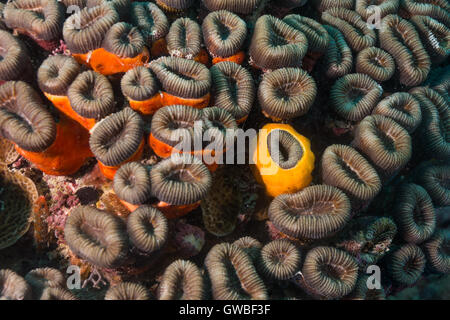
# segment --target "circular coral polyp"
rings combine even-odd
[[[174,153],[182,152],[186,153],[199,154],[203,153],[203,145],[196,146],[195,140],[199,138],[198,134],[203,134],[203,128],[199,128],[201,131],[195,130],[195,124],[202,121],[202,111],[188,106],[174,105],[160,108],[153,116],[151,126],[151,133],[149,139],[149,144],[155,153],[162,158],[166,158],[170,156]]]
[[[60,97],[67,96],[67,92],[69,87],[81,71],[81,67],[72,56],[60,55],[50,56],[42,63],[38,70],[37,75],[39,88],[46,94],[50,96],[58,96]]]
[[[3,30],[0,30],[0,78],[0,84],[5,81],[26,79],[29,75],[31,62],[24,45],[21,41],[8,32]]]
[[[387,181],[404,168],[410,159],[412,154],[412,149],[411,138],[407,131],[392,119],[379,115],[373,115],[365,118],[360,122],[355,131],[354,138],[352,145],[369,158],[377,170],[383,182]]]
[[[256,91],[254,81],[249,71],[236,63],[230,62],[220,62],[212,67],[210,70],[212,78],[213,105],[228,111],[234,116],[238,124],[243,123],[247,118],[253,106]]]
[[[206,166],[196,157],[186,154],[173,154],[172,156],[160,162],[151,169],[150,176],[152,188],[152,195],[162,202],[166,203],[168,207],[158,206],[159,209],[165,213],[168,218],[172,218],[177,216],[186,214],[186,208],[192,210],[200,204],[200,200],[205,196],[211,186],[212,181],[210,172]],[[181,209],[177,214],[177,205]]]
[[[413,244],[404,244],[389,256],[389,262],[388,269],[391,276],[395,282],[404,285],[412,285],[419,280],[425,268],[426,258],[422,250],[417,246]]]
[[[414,132],[417,127],[418,127],[422,120],[422,113],[419,102],[414,98],[411,94],[403,92],[397,92],[385,98],[379,102],[372,112],[372,114],[376,114],[384,116],[392,119],[395,121],[408,131],[410,134]]]
[[[128,242],[125,224],[117,216],[90,206],[80,206],[71,210],[64,227],[64,237],[71,251],[79,257],[98,267],[105,268],[113,268],[121,266],[125,261],[128,251]]]
[[[150,62],[150,68],[155,74],[162,86],[162,101],[164,106],[175,105],[186,105],[201,109],[208,106],[210,101],[211,76],[207,67],[202,64],[192,60],[173,57],[163,57]]]
[[[370,114],[381,98],[384,89],[374,80],[367,75],[356,73],[345,75],[337,80],[331,89],[330,94],[330,103],[332,108],[337,115],[349,121],[353,121],[357,122],[362,120],[366,116],[370,115]]]
[[[63,36],[69,50],[76,58],[85,63],[88,63],[89,53],[91,51],[101,48],[104,37],[113,25],[119,21],[119,16],[116,10],[111,6],[107,4],[103,4],[92,8],[85,8],[78,12],[73,14],[65,21],[63,29]]]
[[[159,300],[200,300],[205,299],[206,293],[205,280],[200,268],[191,261],[183,260],[177,260],[170,264],[165,270],[158,288],[158,296]]]
[[[266,286],[258,274],[249,255],[246,254],[244,250],[234,245],[227,243],[222,243],[214,246],[209,252],[205,260],[205,265],[211,281],[213,299],[226,300],[236,300],[249,299],[264,300],[268,298]]]
[[[310,184],[312,180],[312,172],[314,168],[314,161],[315,157],[310,148],[310,141],[306,138],[298,133],[292,126],[285,124],[267,124],[262,129],[258,135],[257,145],[253,153],[253,163],[252,170],[256,179],[265,187],[267,195],[271,197],[275,197],[283,193],[294,193],[304,188]]]
[[[344,296],[350,293],[355,287],[358,276],[358,266],[355,258],[345,251],[330,247],[319,246],[312,249],[307,253],[302,269],[303,278],[302,287],[313,297],[325,299],[336,299]]]
[[[389,80],[394,74],[395,70],[395,64],[394,60],[390,54],[379,48],[375,47],[370,47],[363,50],[358,54],[356,62],[356,72],[366,74],[375,80],[381,82]]]
[[[376,171],[372,166],[360,153],[350,146],[340,145],[331,145],[323,153],[321,161],[321,173],[323,183],[337,187],[345,192],[350,198],[352,202],[352,206],[355,210],[360,204],[366,204],[372,200],[381,190],[381,181],[379,176]]]
[[[382,21],[379,37],[380,37],[380,47],[388,52],[393,56],[400,73],[399,77],[401,83],[407,86],[416,86],[421,84],[427,77],[430,70],[431,64],[430,58],[422,43],[418,34],[413,24],[406,20],[394,14],[385,17]]]
[[[58,41],[61,36],[64,19],[64,8],[58,0],[15,0],[7,3],[3,11],[4,21],[9,28],[26,35],[30,37],[45,50],[50,51],[54,49],[59,45]]]
[[[158,210],[150,206],[141,206],[132,212],[127,219],[127,229],[131,242],[139,251],[144,253],[147,255],[153,254],[154,255],[160,252],[166,244],[168,240],[168,231],[169,229],[166,217]]]
[[[228,11],[222,11],[213,12],[207,15],[203,22],[202,26],[203,36],[207,50],[213,58],[228,58],[227,61],[242,62],[239,56],[246,54],[241,51],[247,35],[247,27],[245,22],[238,16]]]
[[[127,282],[123,282],[109,288],[105,295],[105,300],[150,300],[153,298],[149,292],[146,287],[142,285],[137,283]]]
[[[421,246],[424,253],[427,259],[427,263],[431,268],[433,270],[440,273],[447,274],[450,272],[450,254],[448,250],[449,246],[449,240],[448,236],[441,230],[435,233],[430,239]]]
[[[122,200],[133,205],[140,205],[145,203],[150,198],[151,192],[151,187],[148,169],[143,165],[137,162],[130,162],[121,166],[115,174],[113,182],[113,189],[117,196]]]
[[[325,185],[315,185],[293,194],[282,194],[275,198],[270,205],[268,213],[271,221],[277,230],[288,237],[302,240],[321,239],[332,236],[342,229],[350,221],[351,213],[351,206],[350,201],[346,195],[337,188]]]
[[[93,128],[89,142],[92,151],[99,162],[99,165],[102,172],[108,179],[112,180],[116,172],[122,164],[134,161],[139,160],[142,155],[145,142],[144,136],[143,121],[141,117],[130,108],[126,108],[121,111],[112,114],[101,121]]]
[[[278,121],[292,119],[298,117],[307,113],[315,100],[317,92],[317,87],[313,78],[308,75],[306,71],[296,68],[282,68],[265,75],[258,89],[258,100],[261,106],[263,113],[274,121]]]
[[[436,226],[436,213],[431,199],[425,189],[418,185],[409,183],[407,183],[400,186],[397,191],[396,202],[394,206],[394,215],[401,235],[404,240],[409,243],[421,243],[429,239],[435,230]]]
[[[253,64],[258,68],[264,70],[273,70],[286,67],[301,67],[302,59],[306,54],[308,46],[308,41],[306,37],[301,31],[297,30],[281,20],[269,15],[264,15],[257,20],[254,30],[249,50],[250,57]]]
[[[0,300],[26,300],[31,299],[31,294],[32,294],[30,286],[27,283],[24,278],[19,275],[13,271],[9,269],[0,269]]]
[[[148,50],[145,46],[145,42],[143,37],[137,28],[125,22],[121,22],[115,24],[108,30],[102,43],[102,47],[90,52],[87,63],[93,70],[104,75],[111,75],[126,72],[134,67],[141,66],[148,62],[150,58],[150,54]]]
[[[150,115],[154,113],[163,106],[161,96],[159,90],[159,85],[155,77],[152,73],[150,69],[142,66],[138,66],[128,71],[121,79],[121,86],[122,92],[127,99],[132,109],[143,115]]]
[[[146,43],[153,43],[159,40],[164,38],[168,33],[170,24],[166,16],[162,10],[154,3],[148,2],[133,2],[131,5],[131,20],[132,24],[138,27],[140,31],[143,36]]]
[[[84,127],[90,131],[97,122],[113,112],[115,111],[114,95],[112,87],[110,83],[106,77],[96,72],[90,70],[79,74],[69,87],[67,93],[70,103],[70,109],[67,107],[64,111],[69,117],[78,122]]]
[[[257,264],[257,269],[266,277],[270,279],[281,280],[287,280],[293,277],[300,269],[301,256],[299,251],[295,245],[288,240],[284,239],[279,239],[268,243],[261,249],[260,258]]]

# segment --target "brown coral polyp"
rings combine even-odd
[[[258,240],[249,236],[244,236],[233,242],[233,245],[237,246],[242,249],[249,255],[253,262],[256,262],[259,256],[260,256],[260,252],[263,246]]]
[[[125,224],[119,218],[112,214],[89,206],[80,206],[71,210],[64,227],[64,238],[72,252],[79,257],[98,267],[107,268],[113,268],[118,267],[123,264],[128,252],[128,242]]]
[[[176,260],[168,266],[165,270],[158,288],[158,300],[200,300],[205,299],[207,290],[202,272],[193,262],[185,260]]]
[[[160,157],[165,158],[169,157],[172,153],[179,152],[183,152],[201,154],[203,146],[196,146],[195,141],[195,123],[202,120],[202,111],[188,106],[172,105],[160,109],[153,115],[151,126],[151,133],[149,139],[149,144],[155,153]],[[204,132],[200,129],[200,133]]]
[[[353,56],[351,48],[348,45],[342,32],[336,28],[328,25],[324,25],[325,30],[329,33],[329,44],[326,51],[325,56],[325,69],[327,77],[332,78],[338,78],[350,73],[352,69],[353,65]]]
[[[355,258],[346,252],[332,247],[319,246],[308,251],[302,269],[302,276],[301,285],[309,294],[317,298],[326,299],[336,299],[344,296],[350,293],[355,287],[358,275],[358,266]]]
[[[381,30],[379,34],[381,48],[392,54],[400,73],[399,78],[401,83],[407,86],[411,86],[420,85],[427,77],[430,70],[431,64],[430,58],[424,47],[416,30],[410,22],[396,15],[389,15],[382,19]]]
[[[22,277],[13,271],[9,269],[0,269],[0,300],[26,300],[31,299],[31,289],[23,277]]]
[[[99,165],[102,172],[108,179],[112,180],[116,172],[121,165],[128,162],[139,160],[142,155],[145,142],[144,136],[143,121],[139,115],[130,108],[127,107],[121,111],[110,115],[102,120],[93,128],[89,142],[92,151],[99,162]]]
[[[404,240],[409,243],[421,243],[430,238],[434,231],[436,226],[436,216],[432,201],[425,189],[420,186],[415,184],[408,183],[400,186],[396,198],[396,202],[394,208],[394,215],[401,235]]]
[[[151,300],[151,295],[145,286],[137,283],[127,282],[123,282],[109,288],[105,295],[105,300]]]
[[[433,271],[440,273],[447,274],[450,272],[450,262],[449,241],[448,237],[443,230],[439,230],[426,242],[421,246],[424,253],[427,259],[427,263]]]
[[[145,41],[138,29],[130,24],[124,22],[120,22],[113,25],[106,33],[102,43],[102,47],[93,51],[90,56],[89,61],[89,66],[95,71],[105,75],[111,75],[126,72],[134,67],[143,65],[149,61],[150,57],[149,51],[145,46]]]
[[[355,131],[354,138],[352,145],[369,158],[374,165],[383,181],[385,182],[393,177],[397,173],[406,166],[412,155],[412,149],[411,138],[407,131],[392,119],[379,115],[372,115],[363,119],[358,125]]]
[[[405,19],[409,19],[413,16],[419,16],[417,15],[428,16],[437,19],[447,24],[450,22],[448,14],[450,10],[450,6],[447,0],[427,0],[423,1],[409,0],[401,0],[401,14]]]
[[[259,276],[249,256],[240,248],[232,244],[227,243],[223,243],[215,246],[210,250],[205,260],[205,265],[207,269],[209,277],[211,281],[212,293],[214,299],[223,300],[263,300],[268,299],[267,290],[263,282]]]
[[[1,135],[15,143],[17,151],[42,171],[51,175],[71,175],[77,171],[91,154],[87,145],[88,133],[76,123],[62,115],[56,120],[50,112],[46,109],[37,93],[28,85],[23,82],[11,81],[1,85],[0,96]],[[67,145],[76,146],[68,149]]]
[[[90,70],[81,73],[78,75],[69,87],[67,93],[71,105],[62,111],[68,116],[79,123],[88,130],[92,129],[96,122],[102,119],[116,110],[113,90],[111,85],[107,78],[99,73]]]
[[[283,22],[287,23],[296,29],[304,33],[308,40],[308,50],[314,52],[323,52],[327,49],[329,42],[329,36],[327,32],[323,26],[319,23],[313,19],[296,14],[291,14],[283,18]]]
[[[59,45],[58,40],[61,36],[64,19],[64,9],[60,2],[56,0],[15,0],[7,3],[3,12],[5,24],[11,29],[13,29],[20,33],[30,36],[35,41],[44,49],[50,51]]]
[[[156,206],[165,213],[168,218],[171,218],[184,215],[199,205],[201,199],[207,194],[212,182],[211,175],[207,167],[196,157],[186,154],[173,154],[172,156],[160,162],[151,169],[150,176],[152,188],[152,194],[161,202]]]
[[[5,81],[26,79],[29,75],[31,62],[25,47],[21,41],[8,32],[0,29],[0,84]]]
[[[155,77],[152,73],[151,70],[143,66],[138,66],[125,73],[121,80],[121,87],[123,95],[127,98],[131,108],[143,115],[150,115],[154,113],[162,107],[162,101],[159,89],[159,85]]]
[[[120,199],[132,205],[140,205],[145,203],[151,197],[151,187],[148,169],[143,165],[138,162],[130,162],[121,166],[114,176],[113,185],[114,191],[119,198]]]
[[[364,49],[375,45],[377,37],[375,31],[369,28],[367,23],[363,20],[359,14],[352,10],[344,8],[332,7],[334,8],[329,9],[322,13],[322,20],[326,23],[335,27],[341,31],[349,45],[353,50],[358,52]]]
[[[66,282],[62,273],[57,269],[46,267],[42,268],[37,268],[29,271],[25,277],[25,279],[31,287],[33,292],[33,296],[38,299],[43,295],[43,291],[47,288],[60,288],[65,286]]]
[[[418,101],[419,101],[422,113],[422,121],[417,131],[421,146],[425,152],[425,154],[434,158],[445,160],[449,159],[450,155],[450,110],[448,107],[448,101],[436,91],[427,87],[417,87],[409,91]]]
[[[89,55],[88,53],[93,50],[100,48],[103,40],[107,32],[113,25],[119,21],[119,16],[116,10],[111,6],[107,4],[103,4],[92,8],[85,8],[78,12],[72,15],[65,21],[63,29],[63,36],[69,50],[80,63],[88,63]]]
[[[244,122],[247,118],[253,106],[256,91],[254,81],[249,71],[243,67],[233,62],[224,61],[214,65],[210,70],[212,78],[213,105],[228,111],[233,115],[239,124]]]
[[[33,152],[42,152],[49,148],[54,142],[56,138],[56,122],[52,115],[44,106],[36,91],[32,87],[25,83],[20,81],[9,81],[2,85],[0,91],[0,106],[1,132],[2,136],[13,142],[22,149]]]
[[[434,19],[428,16],[413,16],[410,20],[415,27],[418,32],[423,43],[424,44],[431,59],[435,63],[440,63],[446,60],[450,53],[450,28],[444,23]]]
[[[288,240],[284,239],[277,239],[265,245],[261,250],[257,268],[264,276],[270,279],[281,280],[287,280],[293,277],[300,270],[301,254],[296,246]]]
[[[127,228],[131,243],[141,252],[147,255],[160,253],[166,244],[168,239],[168,233],[169,229],[167,220],[163,214],[158,210],[150,206],[140,206],[129,215],[127,221]]]
[[[80,72],[81,68],[80,66],[73,57],[64,55],[56,55],[50,56],[40,65],[37,75],[39,88],[48,96],[67,96],[67,91],[72,82],[73,82]]]
[[[330,94],[330,104],[334,111],[341,117],[350,121],[361,121],[366,116],[370,114],[381,98],[384,89],[374,80],[367,75],[358,73],[345,75],[337,80],[331,89]]]
[[[351,205],[347,196],[341,191],[335,187],[324,185],[315,185],[293,194],[282,194],[275,198],[271,203],[268,211],[269,219],[282,234],[292,238],[301,240],[322,239],[331,236],[343,228],[347,223],[351,216]]]
[[[411,135],[420,124],[422,120],[422,114],[419,102],[410,94],[405,92],[397,92],[391,95],[390,95],[379,102],[372,112],[374,114],[381,115],[392,119],[395,121],[408,131]]]
[[[317,92],[317,87],[313,78],[307,74],[304,70],[296,68],[282,68],[265,75],[258,89],[258,99],[262,110],[265,115],[276,121],[291,119],[298,117],[307,113],[315,100]]]
[[[155,74],[162,86],[162,101],[165,106],[182,104],[201,109],[209,105],[210,100],[211,78],[211,74],[206,66],[198,62],[191,60],[175,57],[163,57],[150,62],[150,68]]]
[[[198,61],[199,63],[207,64],[209,59],[206,53],[206,60],[204,53],[201,57],[202,45],[202,36],[201,29],[197,22],[188,18],[180,18],[173,22],[166,37],[167,49],[171,56],[176,57]]]
[[[355,0],[355,11],[365,20],[363,21],[368,21],[370,17],[371,17],[378,12],[381,19],[387,15],[397,13],[400,4],[400,0]],[[376,8],[370,8],[374,6]]]
[[[381,190],[381,181],[376,171],[366,159],[352,147],[343,145],[331,145],[323,152],[321,163],[321,167],[322,181],[326,184],[337,187],[344,191],[351,199],[353,208],[358,208],[360,205],[369,203]]]
[[[435,206],[441,206],[445,207],[450,205],[450,166],[443,164],[439,165],[430,165],[424,168],[420,173],[417,178],[420,185],[425,188],[432,199]]]
[[[424,270],[426,262],[425,256],[422,250],[417,246],[413,244],[405,244],[392,253],[389,259],[389,272],[392,278],[395,282],[400,284],[409,286],[415,284],[421,276]]]
[[[307,54],[308,42],[306,37],[301,31],[297,30],[281,20],[269,15],[264,15],[257,20],[254,30],[249,50],[251,61],[257,68],[264,70],[272,70],[285,67],[301,67],[303,57]]]
[[[133,2],[131,5],[131,21],[134,25],[138,27],[140,31],[143,36],[146,43],[153,43],[159,40],[164,38],[168,33],[170,24],[166,16],[162,10],[154,3],[148,2]]]
[[[375,80],[381,82],[389,80],[394,74],[395,70],[395,64],[394,60],[390,54],[379,48],[375,47],[370,47],[363,50],[358,54],[356,62],[356,72],[366,74],[373,78]]]
[[[262,0],[229,0],[225,1],[219,0],[202,0],[205,7],[210,11],[214,11],[225,10],[239,14],[243,14],[245,15],[250,14],[258,7]]]
[[[213,58],[213,64],[223,61],[229,61],[241,64],[244,62],[245,54],[242,50],[243,45],[247,35],[247,27],[245,22],[238,16],[228,11],[223,10],[210,13],[204,20],[202,24],[202,28],[203,36],[207,50]]]

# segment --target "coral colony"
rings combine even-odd
[[[274,300],[347,299],[450,299],[450,65],[450,3],[445,0],[159,0],[146,2],[126,0],[12,0],[0,4],[0,299],[81,300],[270,299]],[[185,304],[182,313],[211,314],[212,310]]]

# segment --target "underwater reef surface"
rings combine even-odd
[[[0,299],[76,300],[267,299],[355,299],[450,299],[450,115],[449,102],[450,6],[447,1],[279,0],[197,0],[138,2],[127,0],[15,0],[0,3]],[[243,141],[236,131],[251,138]]]

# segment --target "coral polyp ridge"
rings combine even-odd
[[[10,0],[0,6],[0,300],[124,300],[279,299],[300,300],[423,299],[449,299],[450,267],[449,237],[450,183],[450,7],[447,1],[365,0],[160,0],[141,2],[122,0]],[[381,271],[377,288],[368,287],[371,270]],[[79,286],[68,286],[68,274],[76,271]]]

